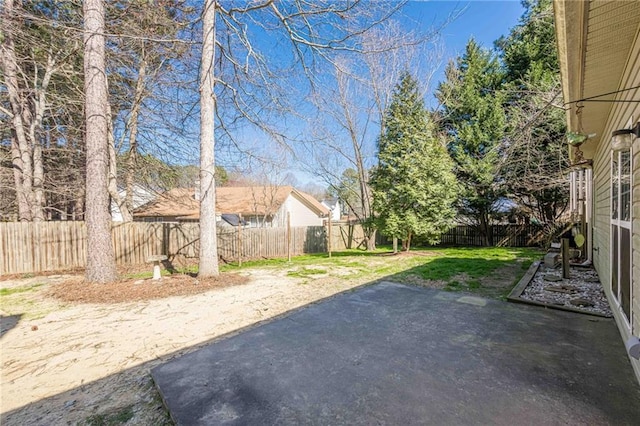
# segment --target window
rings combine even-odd
[[[632,287],[631,254],[632,250],[631,241],[632,207],[631,179],[632,163],[631,150],[612,151],[611,164],[611,291],[629,326],[631,319],[631,291]]]

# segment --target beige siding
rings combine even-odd
[[[608,147],[603,150],[599,149],[594,160],[594,171],[593,175],[594,183],[593,188],[594,194],[594,224],[593,235],[594,239],[593,243],[594,251],[593,256],[594,264],[604,284],[606,277],[610,277],[609,252],[610,254],[610,218],[609,214],[610,210],[610,155]]]
[[[614,103],[594,159],[594,249],[594,263],[615,312],[615,304],[611,295],[610,224],[610,134],[617,129],[626,128],[632,119],[634,125],[640,118],[640,105],[636,103]],[[631,331],[635,336],[640,335],[640,139],[636,139],[633,146],[632,179],[633,190],[632,235],[632,262],[633,266]],[[637,35],[628,60],[623,77],[620,82],[620,89],[640,86],[640,42]],[[616,313],[616,320],[625,341],[630,335],[628,328],[625,324],[621,314]],[[640,99],[640,89],[635,89],[620,94],[618,99],[636,100]],[[640,378],[640,362],[633,361],[636,373]]]

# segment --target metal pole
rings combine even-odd
[[[562,258],[562,263],[563,279],[570,279],[570,263],[569,254],[570,250],[569,243],[569,238],[562,238],[561,252]]]

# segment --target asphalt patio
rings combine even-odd
[[[640,390],[613,320],[491,300],[425,288],[383,282],[355,290],[306,307],[291,314],[214,343],[152,369],[152,376],[174,421],[180,425],[245,424],[491,424],[499,425],[550,424],[640,424]]]

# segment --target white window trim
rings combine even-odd
[[[630,173],[629,171],[630,187],[629,199],[630,207],[630,221],[620,220],[621,213],[620,205],[622,201],[621,192],[621,185],[618,183],[618,195],[617,199],[618,205],[618,219],[612,219],[613,187],[613,181],[612,164],[614,156],[618,156],[618,176],[620,176],[621,165],[620,160],[620,153],[624,151],[611,151],[611,155],[609,165],[610,180],[609,191],[609,217],[610,247],[611,247],[609,259],[611,270],[615,267],[619,267],[618,262],[613,259],[613,234],[611,231],[611,225],[615,225],[629,230],[630,234],[630,245],[629,249],[631,258],[629,276],[631,281],[629,291],[629,319],[623,309],[620,296],[621,292],[620,279],[620,270],[617,271],[618,283],[618,290],[617,294],[613,294],[613,282],[610,281],[610,289],[613,296],[615,307],[619,312],[628,331],[632,333],[632,326],[634,318],[633,299],[633,214],[633,161],[633,149],[629,148]],[[618,234],[618,257],[620,257],[620,250],[621,240]]]

